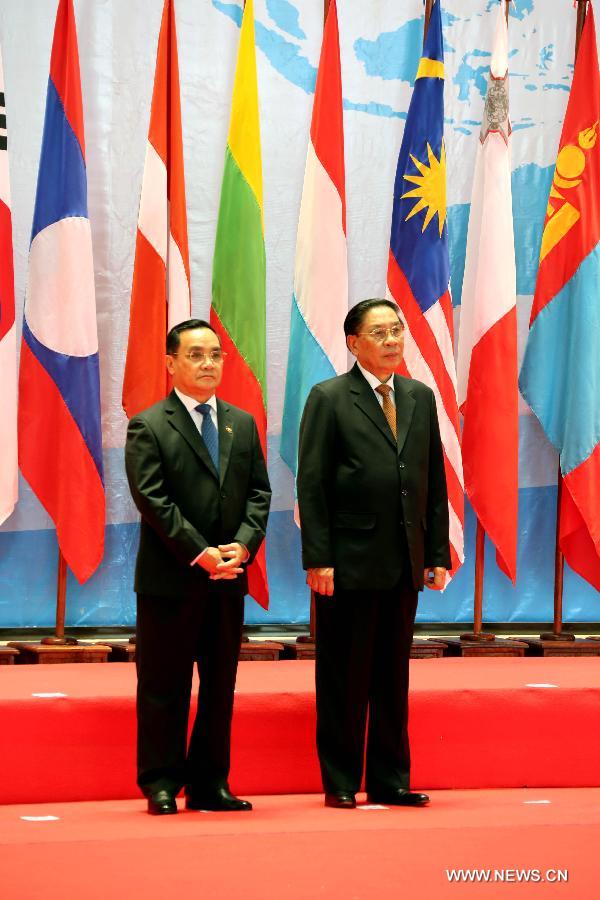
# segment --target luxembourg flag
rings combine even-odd
[[[14,509],[18,495],[17,428],[16,338],[15,323],[12,228],[9,173],[2,59],[0,54],[0,415],[2,423],[0,430],[0,525],[9,517]]]
[[[462,297],[458,350],[457,378],[458,402],[464,417],[462,448],[465,489],[481,525],[495,546],[498,566],[514,583],[516,575],[518,499],[518,390],[516,280],[511,188],[510,126],[508,87],[508,32],[504,4],[500,4],[490,68],[488,88],[475,166]]]
[[[59,0],[52,49],[41,154],[30,247],[20,364],[18,429],[19,435],[19,463],[22,472],[55,524],[60,550],[79,582],[85,582],[102,560],[104,544],[105,502],[102,461],[98,348],[91,233],[88,215],[83,115],[76,30],[72,0]]]
[[[348,287],[346,230],[344,144],[341,75],[337,13],[335,0],[331,0],[325,26],[317,79],[298,227],[290,338],[281,441],[281,456],[296,475],[299,424],[308,393],[314,384],[347,371],[347,354],[342,324],[348,309]]]
[[[578,52],[547,209],[527,345],[520,376],[520,389],[551,443],[560,454],[560,475],[562,482],[559,511],[559,545],[568,565],[600,591],[600,128],[600,78],[593,11],[590,2]]]

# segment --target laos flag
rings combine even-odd
[[[72,0],[59,0],[52,49],[41,154],[31,237],[22,337],[19,382],[19,464],[22,472],[55,524],[60,550],[78,580],[83,583],[95,570],[103,557],[105,506],[102,460],[98,350],[91,234],[88,210],[83,116],[76,29]]]
[[[590,2],[579,49],[546,214],[528,341],[520,376],[520,389],[548,438],[560,455],[559,542],[564,557],[573,569],[600,591],[600,81],[593,10]]]

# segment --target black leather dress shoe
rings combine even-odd
[[[166,790],[160,790],[148,796],[148,813],[151,815],[171,815],[178,813],[175,797]]]
[[[367,793],[367,801],[371,803],[389,806],[407,806],[416,807],[428,805],[430,799],[428,795],[423,793],[412,792],[408,790],[400,789],[393,791]]]
[[[334,792],[325,794],[325,806],[333,808],[352,809],[356,807],[356,802],[355,795],[350,792]]]
[[[191,791],[186,794],[186,809],[191,810],[228,811],[248,811],[252,809],[252,804],[248,801],[236,797],[226,788],[221,788],[208,792],[199,793]]]

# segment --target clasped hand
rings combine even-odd
[[[246,560],[248,554],[246,548],[235,542],[215,547],[208,547],[197,562],[209,573],[210,580],[233,580],[244,571],[241,564]]]

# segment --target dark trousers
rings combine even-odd
[[[325,792],[358,792],[362,781],[367,714],[369,723],[366,756],[366,791],[386,791],[409,787],[410,769],[410,753],[407,729],[409,661],[417,604],[417,593],[408,579],[403,579],[395,589],[384,591],[350,591],[336,590],[333,597],[316,595],[316,666],[317,746]]]
[[[243,622],[243,597],[233,596],[217,584],[210,583],[205,596],[172,598],[138,595],[136,656],[138,677],[137,696],[138,739],[137,743],[138,783],[145,795],[163,789],[177,793],[183,786],[199,793],[223,786],[227,783],[230,764],[230,741],[234,691]],[[188,721],[194,661],[198,664],[200,683],[197,713],[188,747]]]

